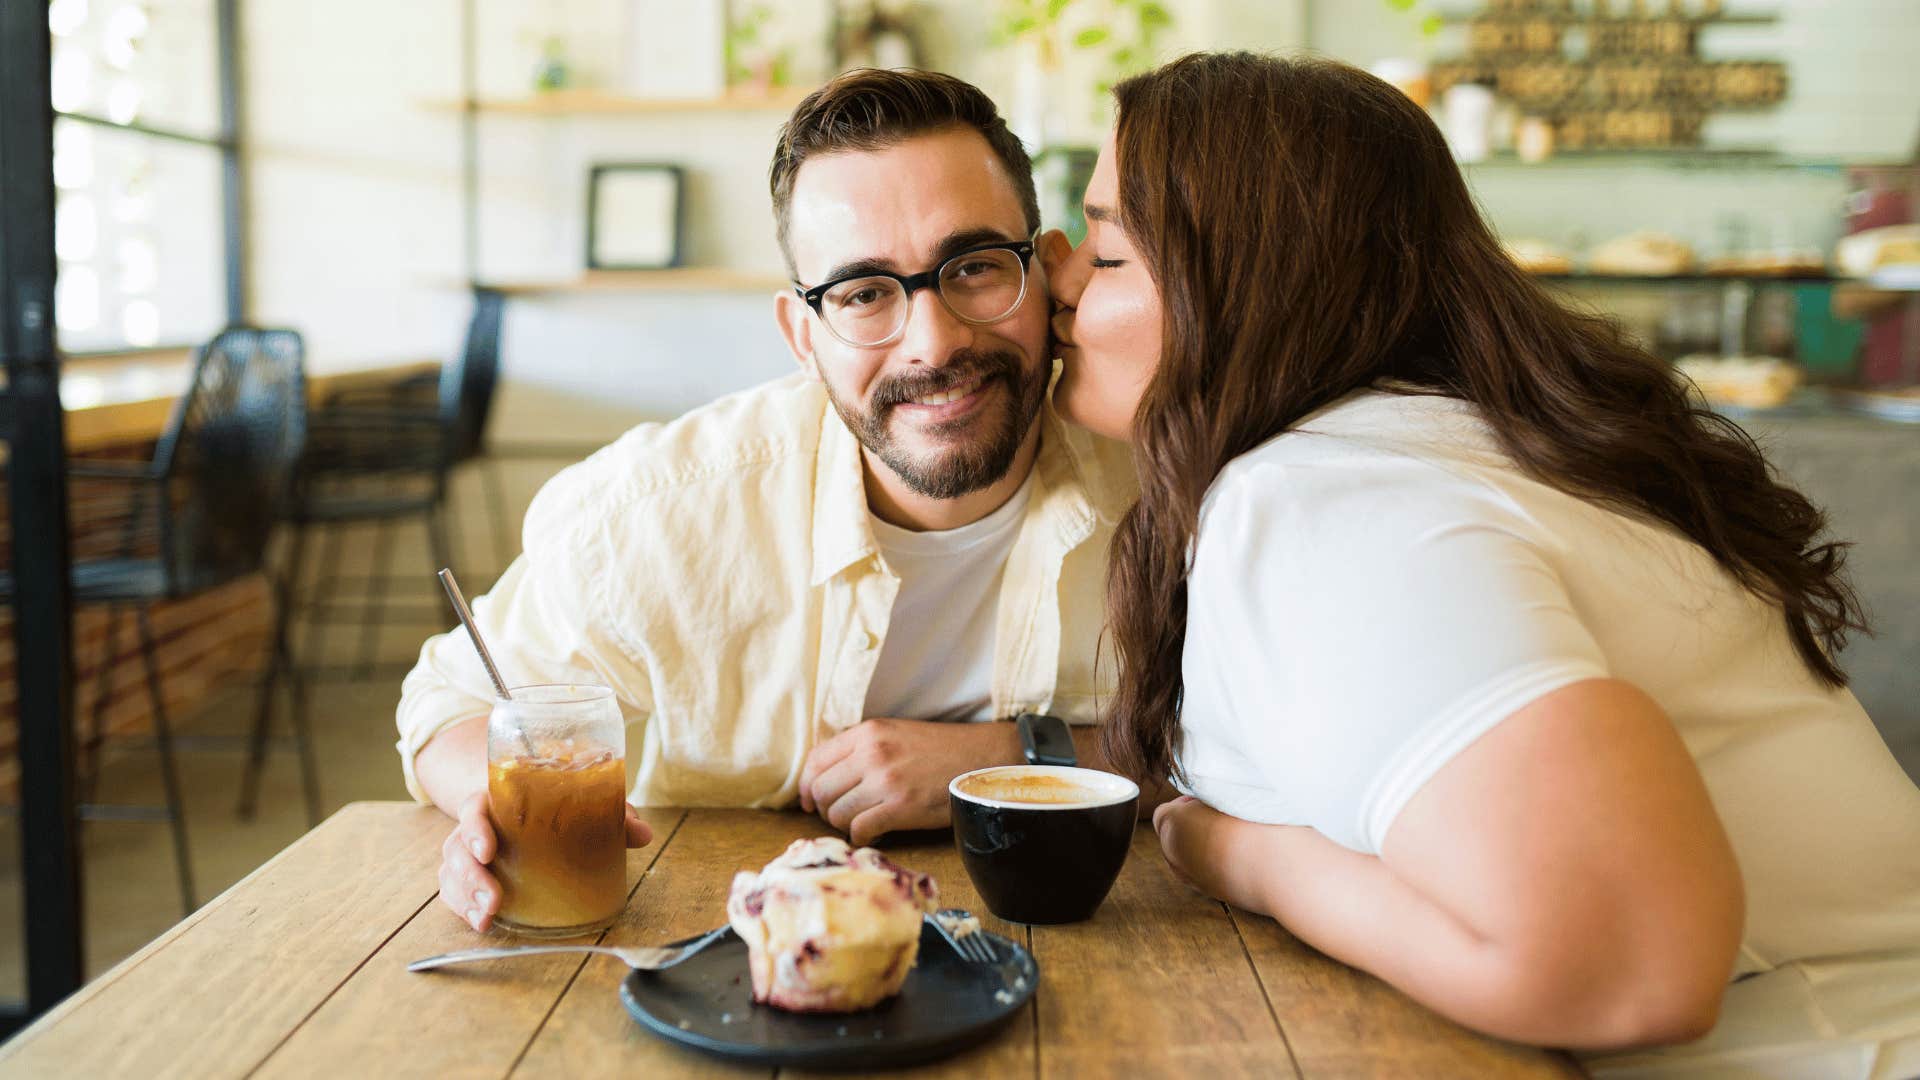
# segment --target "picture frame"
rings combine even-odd
[[[659,270],[683,266],[685,225],[685,171],[678,165],[646,162],[596,163],[589,170],[587,203],[586,264],[588,270]]]

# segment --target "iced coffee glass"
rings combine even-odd
[[[610,689],[587,685],[538,685],[512,689],[512,700],[496,702],[488,722],[489,810],[497,837],[497,851],[491,867],[503,890],[496,924],[506,930],[532,937],[570,937],[609,926],[626,900],[624,722]]]

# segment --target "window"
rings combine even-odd
[[[60,350],[68,355],[187,345],[207,339],[229,322],[240,321],[238,219],[235,208],[236,139],[224,86],[233,0],[52,0],[46,11],[51,38],[51,95],[56,114],[54,129],[55,243],[59,274],[55,307]]]

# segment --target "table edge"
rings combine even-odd
[[[85,1005],[151,957],[194,928],[256,879],[303,847],[324,830],[341,827],[338,823],[344,819],[395,808],[420,807],[419,803],[369,800],[348,803],[255,868],[239,881],[176,923],[137,951],[89,981],[0,1045],[0,1064],[16,1055],[24,1047],[67,1016]]]

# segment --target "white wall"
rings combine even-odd
[[[445,356],[456,341],[468,308],[461,271],[458,131],[455,114],[422,109],[419,102],[456,93],[459,68],[457,0],[326,0],[249,0],[241,5],[252,275],[250,300],[257,321],[300,328],[318,365],[347,360]]]
[[[302,327],[319,361],[447,354],[463,325],[458,113],[425,105],[458,97],[460,55],[457,1],[251,0],[243,4],[251,177],[255,307],[261,319]],[[777,274],[779,269],[764,176],[779,113],[693,112],[643,116],[485,117],[482,270],[498,278],[569,278],[582,268],[586,171],[593,161],[676,161],[689,168],[690,262]],[[573,394],[640,415],[661,416],[789,370],[765,294],[611,294],[517,298],[509,307],[505,359],[510,385]],[[1782,57],[1791,65],[1792,99],[1781,109],[1715,134],[1746,145],[1765,135],[1790,152],[1905,159],[1920,118],[1920,67],[1898,52],[1920,38],[1920,4],[1910,0],[1776,0],[1783,19],[1775,26],[1713,32],[1712,49]],[[1645,224],[1708,241],[1731,205],[1762,230],[1780,229],[1824,244],[1842,184],[1838,172],[1742,176],[1630,166],[1592,169],[1477,169],[1472,182],[1498,224],[1508,231],[1564,239],[1575,229],[1596,240]],[[1378,0],[1285,0],[1269,4],[1179,0],[1167,55],[1198,47],[1292,48],[1305,44],[1361,64],[1422,49],[1415,19]],[[610,83],[621,77],[622,0],[481,0],[480,79],[484,95],[518,96],[530,82],[542,35],[563,34],[579,77]],[[975,0],[932,0],[922,5],[934,61],[1010,103],[1015,83],[1012,56],[989,48],[986,6]],[[1088,73],[1071,75],[1084,137],[1098,136]]]

